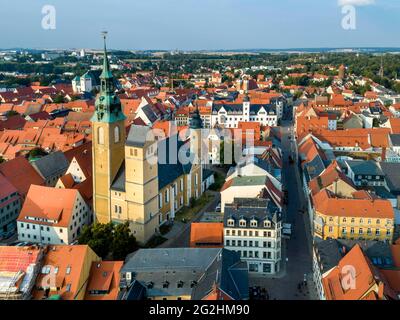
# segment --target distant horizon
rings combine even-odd
[[[391,50],[400,51],[400,46],[396,47],[376,46],[365,46],[349,47],[346,46],[342,47],[304,47],[260,48],[241,48],[225,49],[221,48],[217,49],[165,49],[161,48],[155,49],[134,49],[108,48],[109,51],[131,51],[154,52],[172,52],[176,51],[181,52],[256,52],[279,51],[287,52],[292,51],[299,51],[314,50],[317,52],[315,53],[336,50],[372,51],[376,50],[380,51],[387,52]],[[35,51],[72,51],[81,50],[102,51],[103,48],[75,47],[56,47],[52,48],[46,47],[11,47],[9,48],[0,48],[0,51],[28,50]]]

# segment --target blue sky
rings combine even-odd
[[[0,0],[0,12],[1,48],[21,47],[28,48],[101,48],[100,32],[104,29],[109,30],[109,47],[116,49],[179,49],[184,50],[221,49],[268,48],[330,47],[400,47],[400,0],[198,0]],[[338,1],[365,3],[356,7],[356,30],[344,30],[341,26],[342,14]],[[41,10],[44,5],[53,5],[56,9],[56,30],[45,30],[41,28],[42,15]]]

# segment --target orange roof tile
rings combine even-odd
[[[92,176],[92,142],[87,142],[79,146],[64,152],[64,154],[69,162],[71,163],[73,160],[75,158],[81,169],[85,175],[87,177]]]
[[[352,182],[340,169],[336,161],[334,161],[319,175],[321,176],[316,177],[309,182],[309,185],[311,192],[313,195],[317,193],[321,190],[329,186],[338,180],[342,180],[350,186],[355,188]]]
[[[6,246],[0,246],[0,272],[17,272],[21,270],[25,272],[29,265],[36,262],[40,254],[41,249],[36,247],[28,247]]]
[[[221,192],[229,188],[233,183],[233,179],[229,179],[231,180],[226,181],[222,187],[220,191]]]
[[[314,133],[316,137],[323,141],[327,142],[334,147],[355,147],[357,146],[364,150],[369,149],[371,146],[369,140],[369,134],[368,136],[369,131],[366,129],[348,129],[346,130],[321,130]]]
[[[43,186],[31,185],[18,218],[16,221],[32,223],[32,220],[27,218],[38,218],[48,220],[46,221],[42,221],[36,220],[35,223],[62,227],[68,227],[69,224],[72,218],[73,211],[78,195],[78,191],[74,189],[64,189],[47,187]]]
[[[91,267],[89,280],[86,291],[85,300],[117,300],[119,289],[120,273],[119,273],[123,265],[124,261],[104,261],[100,262],[93,262]]]
[[[380,271],[385,277],[390,287],[394,290],[399,294],[400,294],[400,270],[382,269]]]
[[[326,276],[322,280],[322,282],[327,300],[358,300],[364,298],[372,289],[377,283],[374,278],[374,273],[368,259],[364,254],[360,246],[356,244],[340,261],[337,267],[336,267]],[[343,286],[344,283],[348,283],[353,279],[355,282],[355,286],[347,288]],[[348,273],[348,266],[352,266],[354,268],[355,272],[354,276]],[[345,282],[342,280],[344,276],[349,277],[349,281]]]
[[[393,135],[394,134],[400,134],[400,118],[393,118],[389,119]]]
[[[395,242],[396,243],[391,245],[391,250],[394,263],[394,265],[398,268],[400,268],[400,238]]]
[[[13,193],[17,192],[17,190],[4,176],[0,174],[0,198],[1,200]]]
[[[69,173],[65,175],[61,177],[60,176],[60,180],[64,186],[64,188],[72,188],[74,186],[75,182],[71,173]]]
[[[44,179],[40,176],[25,157],[18,157],[11,160],[0,164],[0,173],[4,175],[7,179],[18,191],[24,197],[28,192],[29,188],[31,184],[44,185],[45,183]]]
[[[191,222],[190,243],[190,247],[194,248],[195,247],[223,247],[223,223],[215,222]]]
[[[390,201],[381,199],[352,199],[336,198],[332,193],[325,189],[312,196],[314,205],[316,211],[324,215],[330,216],[351,217],[366,217],[388,219],[394,219],[394,212]]]
[[[43,264],[45,266],[51,266],[53,267],[50,274],[55,274],[56,276],[57,289],[49,291],[51,296],[57,294],[61,295],[62,300],[73,300],[80,293],[82,289],[85,290],[85,287],[81,287],[88,279],[81,278],[86,275],[89,276],[89,272],[92,261],[88,259],[89,251],[93,251],[88,245],[75,245],[71,246],[67,245],[56,245],[48,247],[48,249]],[[36,281],[36,287],[33,291],[33,295],[34,299],[38,300],[43,298],[45,291],[37,289],[50,286],[42,279],[49,276],[47,275],[39,274]],[[96,261],[101,260],[92,252]],[[89,266],[86,265],[87,262],[91,262]]]
[[[305,156],[304,162],[309,162],[313,160],[317,155],[320,155],[322,159],[326,159],[324,154],[320,149],[318,145],[312,137],[308,137],[299,147],[299,154],[301,154]]]

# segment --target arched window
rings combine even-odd
[[[114,129],[114,142],[117,143],[120,141],[120,130],[118,126],[117,125]]]
[[[104,129],[103,127],[99,127],[98,130],[98,144],[99,144],[103,145],[104,143]]]

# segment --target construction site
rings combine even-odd
[[[0,246],[0,300],[27,300],[31,299],[31,294],[35,284],[36,279],[41,269],[44,255],[44,251],[42,248],[35,246],[24,247],[12,246]]]

